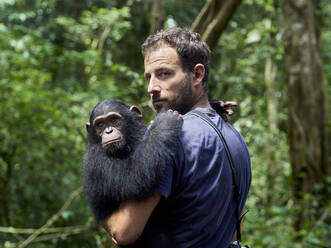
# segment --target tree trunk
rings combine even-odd
[[[10,201],[11,190],[11,186],[10,183],[12,179],[13,169],[13,158],[16,151],[17,147],[16,145],[8,145],[7,150],[8,151],[1,151],[0,149],[0,156],[2,159],[0,166],[0,168],[4,169],[0,172],[0,208],[2,213],[1,216],[0,221],[1,225],[10,226],[11,224]]]
[[[285,79],[287,84],[287,88],[289,109],[289,125],[288,130],[292,176],[294,199],[297,210],[295,214],[294,226],[296,230],[302,229],[304,223],[309,224],[317,216],[321,215],[323,210],[330,199],[328,191],[327,178],[329,171],[327,167],[327,102],[326,83],[323,77],[323,68],[319,45],[320,38],[319,27],[319,20],[316,14],[320,1],[316,0],[284,0],[282,5],[284,19],[285,73]]]
[[[192,25],[191,28],[192,31],[197,32],[201,35],[203,40],[209,45],[210,49],[214,49],[215,48],[220,37],[237,8],[241,2],[241,0],[207,0],[205,5]]]
[[[267,96],[268,108],[268,112],[269,130],[274,133],[277,129],[277,100],[276,96],[277,92],[276,85],[276,80],[275,82],[277,71],[277,66],[274,62],[271,57],[266,58],[265,71],[265,79]]]
[[[269,131],[268,136],[269,145],[266,150],[267,154],[267,190],[267,194],[265,207],[267,205],[266,214],[267,217],[271,217],[271,209],[275,202],[274,195],[275,175],[278,175],[278,166],[276,163],[276,157],[275,150],[277,146],[275,138],[278,132],[277,123],[277,112],[276,83],[277,66],[274,62],[271,57],[266,58],[265,71],[265,79],[267,96],[268,112]]]
[[[159,30],[162,29],[166,18],[165,5],[165,0],[153,0],[152,3],[151,23],[150,29],[150,33],[154,33]]]

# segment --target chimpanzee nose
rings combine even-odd
[[[109,134],[113,132],[113,127],[107,127],[105,131],[108,135]]]

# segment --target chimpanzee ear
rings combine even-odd
[[[131,106],[130,109],[131,112],[135,112],[137,115],[139,121],[143,120],[142,119],[142,114],[140,110],[135,106]]]
[[[90,128],[90,123],[88,121],[86,124],[86,130],[88,133],[89,126]]]

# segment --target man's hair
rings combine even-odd
[[[155,50],[165,45],[175,48],[180,59],[182,67],[185,72],[192,72],[195,65],[200,63],[204,65],[205,69],[205,75],[203,79],[203,86],[206,93],[208,88],[207,84],[208,82],[209,64],[209,60],[210,50],[207,44],[201,40],[200,34],[193,32],[185,30],[181,28],[176,27],[171,29],[165,30],[161,30],[154,34],[149,36],[142,45],[142,53],[144,58],[148,52]]]

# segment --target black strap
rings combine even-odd
[[[226,141],[223,135],[219,129],[206,115],[201,112],[197,110],[191,110],[190,113],[200,118],[209,124],[214,129],[221,139],[224,145],[226,153],[228,157],[230,164],[232,172],[233,181],[234,189],[234,196],[236,203],[236,212],[235,210],[237,222],[236,221],[237,239],[240,243],[241,239],[240,223],[243,217],[244,216],[240,217],[239,206],[239,190],[237,182],[236,169],[235,169],[232,157]]]

